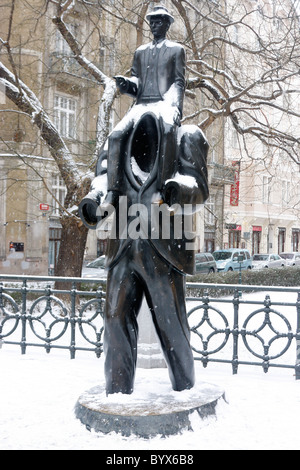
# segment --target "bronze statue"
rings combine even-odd
[[[165,181],[173,176],[176,165],[176,147],[177,129],[182,113],[185,84],[185,52],[182,46],[166,39],[166,34],[171,24],[174,20],[165,7],[156,6],[147,16],[154,39],[152,43],[140,47],[135,51],[130,79],[120,76],[114,77],[121,92],[136,98],[136,105],[129,111],[125,117],[115,128],[109,137],[108,152],[110,163],[108,169],[108,194],[107,201],[111,202],[125,192],[122,185],[124,172],[124,160],[120,157],[123,142],[132,130],[135,122],[146,113],[152,111],[162,118],[162,128],[163,138],[161,144],[157,183],[158,196],[161,192]]]
[[[95,228],[105,217],[105,212],[109,207],[114,209],[114,225],[106,253],[108,270],[104,330],[105,373],[107,394],[120,392],[129,394],[133,391],[137,354],[138,325],[137,319],[144,295],[150,309],[155,327],[168,368],[173,389],[178,391],[191,388],[194,384],[194,362],[189,340],[190,336],[186,313],[185,296],[185,273],[194,273],[194,250],[189,247],[195,235],[185,228],[185,206],[191,215],[208,197],[207,173],[206,164],[208,145],[201,131],[195,126],[180,126],[185,85],[185,53],[182,46],[166,39],[166,33],[174,19],[165,7],[157,6],[147,15],[154,38],[152,43],[139,47],[134,56],[131,78],[117,76],[116,80],[121,92],[136,97],[136,104],[113,130],[99,156],[95,181],[105,181],[106,186],[101,192],[96,182],[92,186],[92,192],[80,203],[80,213],[83,221],[90,228]],[[107,172],[104,164],[107,159]],[[102,200],[105,191],[108,195]],[[169,230],[165,231],[165,223]]]

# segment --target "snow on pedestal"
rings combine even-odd
[[[150,375],[136,378],[134,392],[130,395],[119,393],[106,396],[105,385],[97,386],[83,393],[79,398],[75,407],[75,416],[90,430],[105,434],[113,432],[126,436],[135,435],[147,439],[156,435],[167,436],[177,434],[185,430],[193,431],[199,427],[199,422],[210,415],[215,415],[218,401],[225,398],[224,390],[213,384],[202,382],[197,382],[192,389],[179,392],[173,391],[165,369],[161,369],[158,373],[158,379],[154,380]]]

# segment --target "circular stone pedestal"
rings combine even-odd
[[[206,383],[198,383],[190,390],[185,390],[181,392],[174,392],[169,383],[161,381],[157,383],[153,383],[149,386],[136,382],[134,391],[131,395],[119,394],[106,395],[104,386],[97,386],[87,391],[80,396],[75,407],[75,415],[88,429],[107,434],[111,432],[120,433],[124,436],[135,435],[144,438],[149,438],[156,435],[166,436],[176,434],[185,429],[193,430],[191,421],[194,413],[201,418],[214,414],[217,403],[220,398],[224,398],[224,391],[215,385]]]

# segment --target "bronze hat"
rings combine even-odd
[[[148,13],[147,12],[146,18],[148,21],[151,17],[156,16],[165,16],[169,18],[171,24],[172,23],[174,22],[174,17],[170,14],[165,6],[154,6],[152,10]]]

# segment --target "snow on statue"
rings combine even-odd
[[[114,221],[106,253],[108,271],[104,331],[106,393],[132,393],[136,366],[138,329],[137,319],[144,295],[150,309],[155,327],[167,365],[172,386],[177,392],[194,386],[194,364],[185,304],[185,274],[194,271],[194,251],[192,223],[187,224],[187,218],[192,216],[207,199],[208,191],[206,162],[208,145],[201,131],[195,126],[180,126],[185,88],[185,51],[181,45],[166,39],[167,32],[174,19],[164,6],[156,6],[147,16],[153,36],[153,42],[138,48],[134,55],[131,77],[115,76],[117,85],[122,93],[130,94],[137,102],[114,129],[100,152],[95,178],[90,192],[80,205],[81,218],[88,227],[95,229],[100,227],[107,214],[113,215]],[[153,227],[153,213],[161,213]]]

